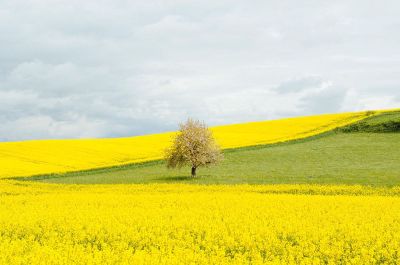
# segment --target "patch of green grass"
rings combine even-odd
[[[208,168],[200,168],[198,172],[199,176],[194,179],[190,177],[190,169],[186,168],[173,170],[167,169],[163,161],[155,161],[141,164],[56,175],[42,176],[26,179],[54,183],[86,184],[145,183],[174,183],[178,182],[198,184],[237,184],[241,183],[258,184],[291,184],[295,183],[332,184],[357,184],[377,186],[387,186],[400,185],[400,133],[377,133],[354,131],[350,133],[343,133],[343,128],[309,138],[285,143],[228,150],[224,152],[225,159],[221,164]],[[400,120],[400,112],[394,112],[366,119],[361,123],[375,125]]]
[[[382,115],[376,116],[371,117],[361,121],[341,128],[337,128],[336,131],[348,133],[355,132],[366,132],[381,133],[396,132],[400,132],[400,112],[390,112]]]

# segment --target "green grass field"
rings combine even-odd
[[[200,168],[198,172],[199,176],[195,179],[191,178],[189,167],[178,170],[167,169],[163,161],[158,161],[137,165],[48,176],[41,176],[32,178],[37,181],[56,183],[84,184],[107,183],[111,184],[122,183],[169,183],[176,182],[206,184],[236,184],[240,183],[259,184],[307,183],[324,184],[357,184],[377,186],[387,186],[400,185],[400,134],[397,130],[397,125],[400,121],[400,112],[393,112],[370,118],[361,122],[358,125],[340,129],[307,139],[272,145],[252,147],[224,151],[224,160],[220,165],[207,168]]]

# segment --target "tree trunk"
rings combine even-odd
[[[192,177],[196,177],[196,167],[193,166],[191,170],[191,175]]]

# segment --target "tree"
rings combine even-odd
[[[191,176],[196,177],[196,169],[201,166],[207,166],[218,163],[222,158],[222,154],[219,147],[214,140],[212,133],[204,123],[197,120],[189,119],[184,124],[180,124],[180,129],[179,131],[173,140],[172,146],[167,149],[165,153],[165,160],[166,158],[168,168],[180,168],[184,166],[191,166]]]

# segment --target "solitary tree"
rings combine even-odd
[[[218,162],[222,159],[222,154],[219,147],[216,143],[211,132],[204,123],[197,120],[188,119],[186,123],[180,125],[180,130],[174,138],[172,146],[167,149],[165,153],[165,158],[167,162],[167,167],[172,168],[186,166],[191,166],[191,173],[192,177],[196,177],[196,169],[201,166],[206,166],[214,164]]]

